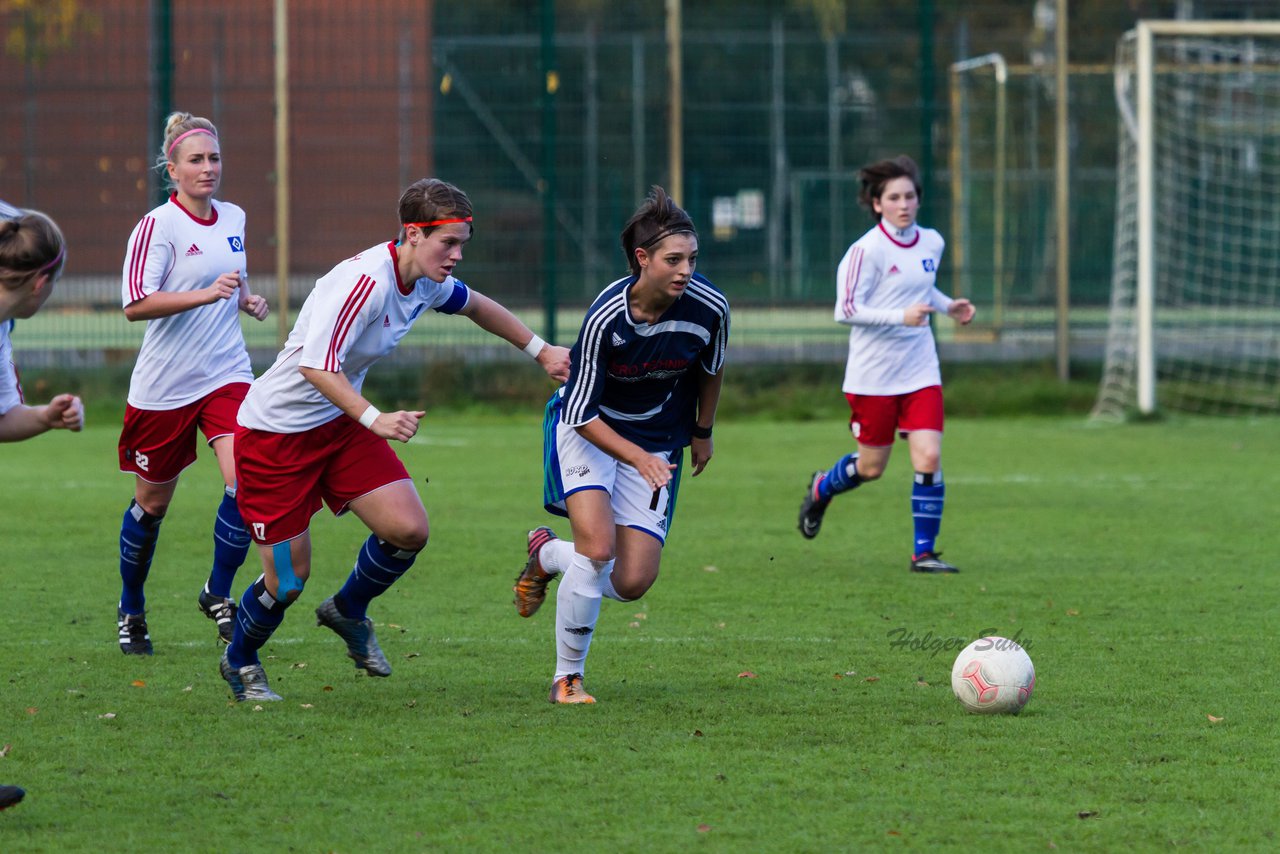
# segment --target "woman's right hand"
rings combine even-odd
[[[239,271],[221,274],[205,291],[209,298],[209,304],[228,299],[235,295],[240,286],[241,282]]]
[[[927,325],[929,321],[929,317],[935,310],[931,305],[924,303],[917,303],[904,310],[904,324],[907,326],[915,326],[915,327]]]
[[[634,466],[649,486],[656,490],[667,486],[672,478],[672,473],[676,466],[663,457],[646,452],[635,462]]]

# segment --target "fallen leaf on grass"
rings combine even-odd
[[[643,620],[647,619],[647,613],[643,612],[633,614],[634,619]]]
[[[842,679],[844,678],[844,674],[842,673],[836,673],[832,676],[837,679]]]
[[[322,690],[326,692],[330,692],[334,691],[334,690],[333,686],[329,685],[324,685],[326,686],[323,686]]]
[[[0,758],[5,758],[8,754],[11,749],[11,744],[5,744],[0,750]]]
[[[307,703],[300,704],[300,707],[306,709],[310,709],[314,707],[313,704],[308,703]]]
[[[869,676],[864,679],[865,682],[878,682],[880,677],[873,676]]]
[[[738,674],[738,678],[757,678],[756,673],[749,671],[743,671]]]
[[[263,711],[263,706],[259,704],[253,707],[253,711],[258,712]]]
[[[1067,609],[1065,613],[1068,616],[1072,616],[1072,617],[1081,615],[1079,609]]]
[[[704,571],[709,572],[717,572],[719,568],[713,565],[709,565],[704,567],[703,566]]]
[[[145,681],[141,680],[134,680],[131,682],[131,686],[140,688],[142,687],[146,687]]]
[[[308,666],[306,662],[295,662],[294,664],[290,665],[291,669],[304,669]]]
[[[1100,812],[1093,810],[1082,810],[1077,813],[1077,817],[1080,819],[1087,819],[1098,816]]]
[[[917,679],[916,685],[920,687],[929,687],[929,683],[922,679]]]
[[[706,833],[712,830],[711,826],[707,824],[699,824],[697,827],[697,832],[702,833]]]
[[[1220,722],[1225,718],[1215,716],[1211,714],[1207,714],[1207,717],[1210,722],[1215,724]]]
[[[628,624],[628,627],[632,628],[636,628],[640,627],[640,623],[636,621],[633,621]]]
[[[184,687],[183,692],[190,692],[194,689],[192,685],[187,685],[189,686]]]
[[[703,732],[700,730],[696,730],[691,734],[695,737],[703,737]]]
[[[895,830],[887,830],[887,835],[892,836],[900,837],[902,832]]]
[[[421,653],[416,652],[413,652],[402,655],[406,660],[416,658],[421,656]]]
[[[98,716],[98,719],[114,719],[117,714],[109,712]]]
[[[36,715],[39,710],[37,707],[29,707],[25,709],[25,710],[28,715]]]

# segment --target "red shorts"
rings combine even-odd
[[[901,395],[869,395],[845,394],[851,409],[850,427],[854,437],[859,444],[874,447],[887,447],[893,444],[895,430],[905,436],[912,431],[925,430],[943,431],[943,399],[941,387],[934,385]]]
[[[237,502],[241,515],[255,542],[270,546],[292,539],[308,530],[311,517],[326,503],[336,516],[343,514],[352,500],[394,482],[409,479],[408,471],[387,442],[344,414],[326,423],[303,433],[286,434],[261,431],[240,427],[236,434],[235,451],[237,482]]]
[[[237,427],[237,413],[249,387],[248,383],[234,382],[217,389],[199,400],[173,410],[143,410],[127,405],[122,432],[118,444],[119,466],[121,471],[135,474],[149,483],[166,483],[175,479],[197,459],[196,432],[197,428],[204,434],[207,444],[223,436],[235,435]]]

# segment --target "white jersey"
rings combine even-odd
[[[13,320],[0,321],[0,417],[23,404],[24,400],[13,356],[10,335],[13,325]]]
[[[149,319],[130,383],[128,403],[139,410],[167,410],[184,406],[231,382],[252,382],[253,374],[240,326],[237,294],[228,299],[161,318]],[[203,220],[194,216],[172,198],[143,217],[129,237],[123,268],[122,303],[124,307],[157,291],[172,293],[195,291],[209,286],[218,276],[237,270],[247,279],[246,257],[244,245],[245,215],[239,206],[214,200],[210,219]]]
[[[941,383],[936,347],[930,326],[905,326],[905,308],[923,302],[944,313],[953,301],[935,287],[937,269],[946,243],[936,230],[915,226],[898,233],[879,223],[851,245],[837,269],[837,298],[834,315],[836,322],[851,325],[848,357],[843,387],[845,393],[872,395],[898,395]]]
[[[343,413],[300,374],[300,366],[344,374],[358,392],[370,367],[393,350],[426,308],[453,315],[467,306],[470,296],[468,286],[451,276],[439,283],[423,277],[407,285],[400,280],[396,247],[393,243],[377,245],[341,263],[317,281],[275,363],[253,383],[238,413],[240,426],[276,433],[300,433],[326,423]]]

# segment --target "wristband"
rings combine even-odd
[[[358,419],[358,422],[367,429],[371,429],[374,422],[381,413],[376,407],[371,404],[367,408]]]
[[[691,434],[693,438],[702,439],[710,439],[712,436],[712,427],[701,427],[695,423],[691,430]]]
[[[536,359],[545,345],[545,341],[535,333],[528,343],[523,347],[523,351],[532,358]]]

